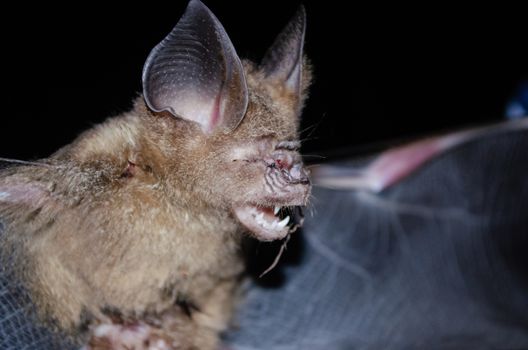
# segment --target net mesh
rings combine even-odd
[[[237,321],[240,328],[227,338],[235,350],[276,349],[469,349],[526,348],[528,344],[528,293],[527,283],[528,261],[525,253],[528,246],[528,181],[528,130],[485,138],[468,144],[435,160],[402,183],[379,195],[358,192],[315,189],[313,215],[307,215],[302,235],[288,253],[297,256],[289,264],[287,255],[281,269],[268,278],[277,280],[266,287],[258,286],[259,280],[251,285]]]
[[[5,350],[22,350],[73,349],[72,345],[46,328],[37,323],[35,314],[28,297],[24,290],[4,269],[0,269],[0,349]]]

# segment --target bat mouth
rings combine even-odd
[[[278,206],[270,207],[254,205],[245,205],[234,209],[235,216],[256,238],[262,241],[271,241],[284,238],[291,230],[291,226],[294,221],[292,211],[287,207],[282,207]]]

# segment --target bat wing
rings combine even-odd
[[[525,126],[481,132],[426,159],[404,176],[384,187],[354,186],[344,189],[315,188],[312,215],[307,215],[302,234],[294,236],[281,266],[263,279],[255,280],[248,289],[246,302],[237,319],[240,329],[229,335],[228,341],[233,349],[463,349],[527,348],[528,344],[528,214],[528,130]],[[366,168],[355,161],[332,164],[362,177],[374,160]],[[277,249],[261,245],[254,259],[264,261],[266,249]]]

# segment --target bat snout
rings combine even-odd
[[[298,163],[294,165],[293,165],[291,169],[289,170],[290,180],[289,180],[291,184],[295,184],[310,185],[309,173],[308,169],[305,168],[302,163]]]

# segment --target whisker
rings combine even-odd
[[[323,159],[327,159],[327,156],[312,154],[302,154],[302,157],[309,157]]]
[[[320,139],[320,138],[316,136],[317,137],[307,137],[299,139],[299,142],[303,143],[303,142],[307,141],[316,140]]]
[[[28,161],[13,159],[6,158],[0,157],[0,162],[4,162],[8,163],[26,165],[40,166],[47,167],[53,167],[51,164],[45,163],[36,162]]]
[[[319,120],[314,124],[302,130],[300,133],[301,134],[310,129],[312,129],[311,130],[307,136],[308,137],[310,137],[317,129],[321,124],[323,120],[326,116],[326,113],[323,113],[323,114]]]
[[[301,134],[311,129],[311,128],[315,128],[319,125],[316,123],[314,124],[313,124],[305,128],[300,131],[299,130],[299,134]]]

